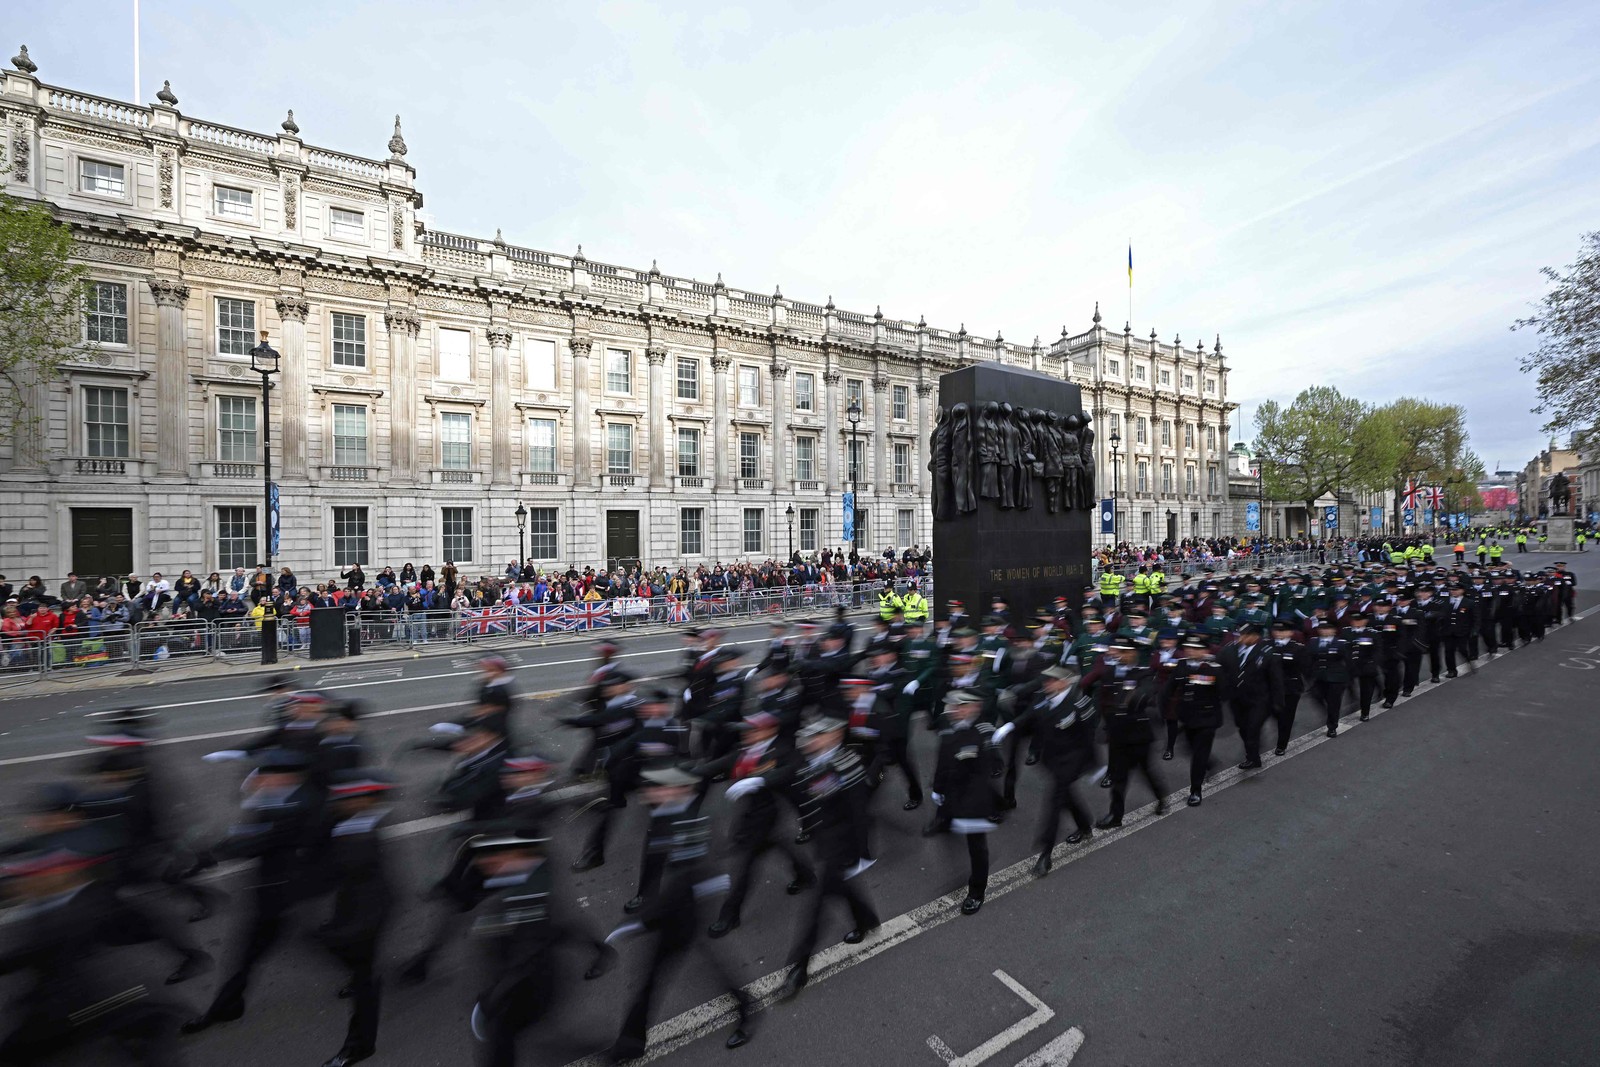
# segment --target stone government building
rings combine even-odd
[[[263,329],[284,358],[273,384],[272,460],[282,499],[280,561],[308,579],[355,561],[370,565],[456,561],[469,573],[498,569],[518,553],[517,505],[528,508],[528,554],[553,562],[633,559],[673,564],[787,555],[840,544],[841,496],[858,466],[864,549],[930,541],[926,449],[940,373],[994,359],[1078,382],[1096,419],[1103,496],[1111,496],[1110,431],[1121,432],[1121,533],[1135,541],[1233,532],[1227,496],[1228,382],[1220,341],[1210,351],[1104,329],[1097,308],[1088,331],[1029,346],[821,305],[587,259],[432,230],[418,218],[423,201],[397,118],[386,159],[364,158],[305,144],[291,114],[272,135],[187,118],[168,86],[145,108],[45,85],[24,52],[3,75],[0,107],[11,194],[47,200],[72,227],[89,275],[83,349],[27,402],[45,417],[19,427],[29,447],[0,451],[0,571],[14,576],[223,570],[258,562],[262,495],[260,381],[247,356]],[[863,408],[857,451],[845,412],[852,399]]]

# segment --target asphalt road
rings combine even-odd
[[[894,772],[878,803],[877,865],[862,877],[886,920],[885,933],[862,946],[825,948],[821,977],[800,999],[762,1012],[752,1047],[727,1053],[708,969],[690,965],[668,985],[655,1012],[661,1062],[686,1065],[754,1058],[770,1064],[828,1064],[867,1055],[884,1065],[988,1062],[999,1064],[1446,1064],[1595,1063],[1600,1045],[1600,902],[1592,898],[1600,863],[1591,846],[1599,812],[1590,754],[1600,748],[1600,618],[1589,618],[1409,700],[1327,742],[1308,699],[1290,755],[1246,776],[1230,770],[1208,789],[1206,805],[1153,819],[1145,812],[1091,847],[1059,848],[1055,873],[1041,883],[1027,876],[1042,775],[1024,771],[1019,812],[992,837],[995,877],[988,906],[972,919],[955,916],[966,864],[957,840],[919,837],[926,811],[903,813]],[[371,703],[368,734],[408,787],[396,817],[407,833],[392,842],[398,874],[415,890],[437,875],[443,843],[423,801],[444,765],[428,755],[394,755],[472,694],[470,658],[441,657],[372,667],[338,666],[319,679]],[[332,996],[344,977],[301,938],[261,966],[246,1019],[188,1040],[192,1064],[319,1064],[339,1046],[347,1005]],[[196,758],[261,721],[255,678],[139,688],[139,701],[163,706],[163,768],[178,784],[200,837],[227,822],[240,769]],[[420,990],[388,984],[377,1064],[467,1064],[474,971],[462,945]],[[0,703],[0,804],[10,808],[29,785],[72,770],[86,714],[130,699],[105,691]],[[591,984],[573,979],[553,1022],[524,1042],[526,1063],[562,1067],[609,1043],[631,985],[640,946],[628,946],[619,970]],[[741,930],[715,946],[736,975],[766,993],[785,959],[798,908],[781,890],[789,872],[774,858],[752,891]],[[520,651],[518,677],[521,729],[557,755],[571,755],[580,739],[550,721],[587,671],[582,646]],[[635,877],[643,813],[632,807],[615,829],[609,865],[586,875],[565,874],[572,833],[557,842],[562,886],[577,916],[599,934],[619,923]],[[640,675],[676,669],[676,638],[630,640],[626,653]],[[421,941],[424,915],[411,907],[398,920],[384,952],[391,968]],[[1576,556],[1582,608],[1599,602],[1600,563]],[[211,951],[226,957],[233,914],[194,927]],[[120,953],[115,964],[160,975],[173,961],[149,949]],[[209,975],[166,992],[198,1007],[214,987]],[[1219,766],[1238,762],[1238,738],[1218,741]],[[848,919],[832,913],[822,943],[838,940]],[[931,770],[931,734],[917,734],[922,769]],[[1184,763],[1162,764],[1176,792]],[[62,1063],[108,1063],[103,1050]],[[1089,788],[1091,807],[1104,811],[1105,793]],[[759,643],[760,627],[732,637]]]

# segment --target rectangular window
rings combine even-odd
[[[1197,485],[1196,468],[1190,464],[1185,467],[1185,493],[1189,496],[1194,496],[1197,492]]]
[[[259,562],[256,508],[252,506],[227,506],[215,508],[217,532],[218,570],[225,571],[238,567],[252,568]]]
[[[1121,416],[1118,412],[1109,414],[1109,425],[1110,433],[1116,434],[1120,436],[1122,424]]]
[[[1146,367],[1142,364],[1138,364],[1134,366],[1134,376],[1136,381],[1142,381],[1146,380]]]
[[[558,509],[551,507],[537,507],[529,509],[528,520],[528,549],[531,557],[542,560],[555,559],[558,554],[557,526],[558,522]]]
[[[1205,429],[1206,443],[1208,450],[1214,451],[1217,446],[1217,440],[1216,431],[1214,426],[1207,426]]]
[[[334,455],[334,465],[339,466],[361,467],[368,465],[368,443],[367,408],[361,405],[334,404],[332,408]]]
[[[330,236],[350,240],[364,240],[366,235],[363,212],[344,208],[332,207],[329,212],[329,224]]]
[[[84,401],[85,453],[88,457],[125,458],[129,457],[129,427],[128,390],[121,388],[97,387],[85,387],[83,394]]]
[[[334,311],[331,317],[333,366],[344,368],[366,368],[367,362],[366,317],[359,315]]]
[[[814,552],[818,549],[819,509],[811,508],[801,508],[799,512],[799,552]]]
[[[125,169],[122,165],[84,159],[79,161],[79,191],[104,196],[122,198],[126,192]]]
[[[679,427],[678,432],[678,473],[680,477],[701,477],[701,431],[695,428]]]
[[[557,387],[556,342],[548,339],[532,338],[526,340],[524,348],[528,386],[537,390],[553,390]]]
[[[1209,493],[1213,495],[1218,494],[1218,467],[1215,465],[1208,465],[1208,479]]]
[[[764,541],[763,531],[764,511],[758,508],[748,508],[743,510],[743,551],[748,554],[758,554],[763,551]]]
[[[680,513],[680,555],[699,555],[703,553],[703,538],[704,510],[700,508],[681,508]]]
[[[1189,449],[1194,448],[1195,442],[1195,429],[1194,424],[1184,423],[1184,448]]]
[[[1145,511],[1141,513],[1141,541],[1147,543],[1151,541],[1152,537],[1153,514],[1149,511]]]
[[[1119,376],[1121,372],[1120,361],[1116,359],[1109,359],[1107,362],[1107,373],[1112,376]]]
[[[761,402],[761,396],[760,373],[758,368],[741,365],[737,370],[738,405],[745,407],[758,407]]]
[[[631,475],[633,471],[633,426],[629,423],[608,423],[606,428],[607,458],[607,473],[613,475]]]
[[[846,380],[846,397],[847,407],[853,400],[862,411],[865,411],[864,398],[864,380],[851,378]]]
[[[857,439],[852,439],[847,442],[848,468],[848,477],[853,484],[865,478],[865,443]]]
[[[816,438],[809,436],[800,436],[795,438],[795,479],[802,481],[816,481]]]
[[[1147,422],[1146,418],[1142,416],[1137,416],[1135,424],[1136,443],[1143,444],[1147,443],[1148,437]]]
[[[1172,442],[1172,424],[1170,420],[1161,420],[1161,444],[1164,446],[1171,446]]]
[[[902,385],[893,385],[892,390],[892,418],[897,421],[906,421],[909,416],[909,387]]]
[[[127,286],[121,283],[92,281],[85,286],[85,335],[87,342],[127,346],[129,337],[128,302]]]
[[[691,357],[679,356],[676,361],[677,398],[684,400],[698,400],[700,396],[699,381],[699,361]]]
[[[1138,492],[1143,493],[1148,491],[1149,487],[1149,472],[1148,463],[1142,460],[1137,462],[1136,469],[1137,477],[1136,488]]]
[[[217,339],[218,355],[247,356],[256,343],[255,302],[247,300],[219,297],[216,301]]]
[[[1173,465],[1169,463],[1162,463],[1162,494],[1169,495],[1173,492],[1174,478],[1174,472]]]
[[[256,461],[256,401],[254,397],[220,396],[218,400],[218,459],[223,462],[252,463]]]
[[[801,412],[815,412],[815,376],[810,373],[797,373],[795,379],[795,410]]]
[[[1171,375],[1169,371],[1165,370],[1161,370],[1159,373],[1159,384],[1164,385],[1171,385]]]
[[[631,351],[620,349],[608,348],[606,352],[605,379],[605,392],[617,394],[631,394]]]
[[[741,432],[739,436],[739,466],[741,479],[760,479],[760,447],[761,437],[759,433]]]
[[[216,185],[214,189],[214,210],[216,215],[226,218],[247,221],[254,221],[254,210],[253,191],[246,189]]]
[[[1216,380],[1208,377],[1205,381],[1205,392],[1209,394],[1214,394],[1216,391]]]
[[[897,544],[902,548],[911,546],[914,539],[914,511],[910,509],[898,509],[897,514],[896,526],[897,536]]]
[[[471,334],[466,330],[441,327],[438,331],[437,376],[442,379],[454,381],[471,381]]]
[[[472,414],[463,412],[441,412],[440,417],[440,461],[442,469],[453,470],[469,470],[472,464]]]
[[[446,563],[455,563],[471,561],[474,555],[473,532],[473,510],[469,507],[443,507],[441,511],[441,537],[443,557]]]
[[[1186,390],[1192,390],[1194,387],[1194,376],[1191,374],[1184,374],[1182,379],[1183,383],[1183,388]]]
[[[365,564],[371,562],[370,549],[368,508],[363,506],[337,506],[332,509],[333,537],[333,562],[336,567],[345,567],[355,564]]]
[[[552,474],[556,472],[556,445],[557,423],[554,419],[534,418],[529,420],[529,443],[528,470],[532,473]]]
[[[899,485],[909,485],[911,481],[911,444],[898,442],[894,444],[893,462],[894,484]]]

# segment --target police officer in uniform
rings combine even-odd
[[[1001,726],[994,736],[1002,742],[1013,729],[1031,735],[1037,744],[1042,765],[1051,778],[1051,788],[1042,807],[1036,842],[1041,851],[1033,872],[1036,877],[1046,877],[1050,871],[1063,808],[1073,818],[1074,830],[1066,839],[1068,844],[1078,844],[1092,837],[1093,829],[1089,812],[1075,791],[1075,782],[1094,766],[1095,709],[1093,700],[1075,685],[1079,675],[1073,669],[1056,664],[1042,672],[1040,688],[1027,710],[1013,722]]]
[[[1349,666],[1356,684],[1360,721],[1366,721],[1370,713],[1372,701],[1381,681],[1381,651],[1379,634],[1368,625],[1369,621],[1364,613],[1356,612],[1351,615],[1350,625],[1339,634],[1349,652]]]
[[[1282,686],[1282,696],[1272,714],[1276,729],[1275,754],[1282,756],[1293,736],[1292,731],[1298,705],[1304,692],[1305,681],[1309,668],[1309,657],[1304,643],[1294,636],[1295,626],[1288,620],[1280,619],[1273,623],[1273,641],[1267,652],[1278,662],[1278,671]]]
[[[964,916],[977,913],[985,899],[989,869],[988,833],[994,829],[999,806],[991,780],[1001,761],[992,741],[994,726],[978,719],[983,706],[982,699],[969,692],[959,690],[947,695],[945,714],[950,725],[940,732],[937,760],[932,783],[932,797],[937,807],[935,824],[965,837],[969,860],[968,895],[960,907]]]
[[[1312,688],[1317,700],[1324,706],[1327,737],[1335,737],[1345,695],[1351,680],[1351,653],[1348,643],[1338,637],[1332,620],[1325,620],[1310,645]]]
[[[1151,754],[1156,734],[1151,718],[1154,695],[1148,668],[1136,665],[1137,646],[1131,638],[1117,637],[1102,668],[1105,673],[1095,690],[1098,714],[1104,724],[1108,745],[1108,774],[1111,792],[1110,810],[1095,825],[1102,830],[1121,826],[1125,808],[1127,788],[1132,771],[1138,768],[1142,772],[1157,801],[1157,814],[1164,813],[1165,788]]]
[[[1221,668],[1213,658],[1209,642],[1200,634],[1192,634],[1184,640],[1184,657],[1172,671],[1167,698],[1175,708],[1176,719],[1182,726],[1190,755],[1190,789],[1186,804],[1192,808],[1202,803],[1203,784],[1210,766],[1215,733],[1223,725],[1222,704],[1224,685]],[[1280,620],[1280,626],[1289,627],[1287,620]],[[1286,736],[1280,733],[1280,743]]]

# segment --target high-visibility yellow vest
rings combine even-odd
[[[1099,583],[1099,591],[1101,596],[1107,598],[1117,598],[1120,594],[1120,589],[1125,579],[1122,575],[1113,571],[1107,571],[1101,575]]]

